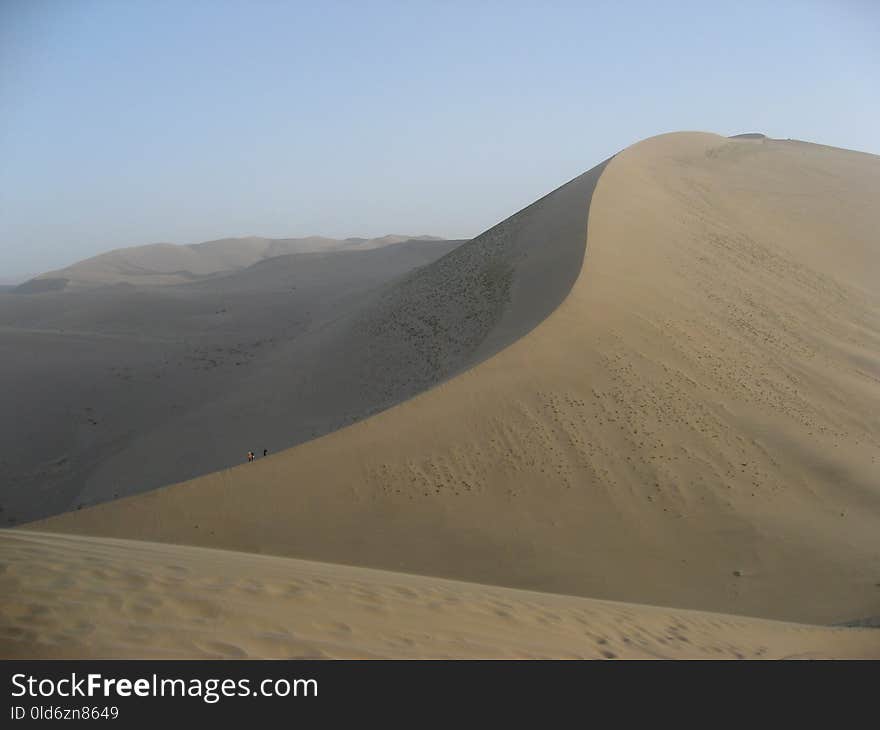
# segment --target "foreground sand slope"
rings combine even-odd
[[[5,531],[0,532],[0,551],[6,568],[0,575],[0,589],[7,598],[0,606],[0,657],[302,658],[306,657],[363,658],[740,658],[823,657],[880,658],[880,630],[825,628],[706,613],[607,602],[290,559],[153,543]]]
[[[194,544],[368,566],[560,593],[822,623],[880,616],[880,297],[877,292],[880,158],[796,142],[727,139],[710,134],[684,133],[649,139],[617,155],[604,170],[593,195],[583,268],[567,299],[532,332],[479,366],[384,413],[268,459],[125,500],[34,524],[35,529]]]

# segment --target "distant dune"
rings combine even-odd
[[[7,658],[443,658],[683,659],[867,658],[880,656],[880,631],[809,626],[685,610],[616,603],[299,560],[170,545],[14,531],[0,532],[0,550],[10,566],[0,576],[0,656]]]
[[[161,243],[118,249],[86,259],[61,269],[44,273],[20,285],[16,290],[20,293],[34,293],[68,287],[92,287],[124,283],[155,286],[184,283],[208,277],[231,273],[248,267],[260,261],[290,254],[352,250],[367,250],[410,240],[442,240],[431,236],[412,236],[389,235],[371,239],[361,238],[335,239],[315,236],[302,238],[276,239],[256,237],[228,238],[188,245]]]
[[[420,387],[439,374],[441,384],[371,418],[268,458],[176,485],[32,524],[31,529],[186,544],[357,565],[540,591],[817,623],[834,623],[880,615],[880,485],[877,480],[880,428],[880,296],[877,290],[880,159],[870,155],[796,142],[682,133],[653,138],[627,149],[595,172],[556,191],[500,226],[386,290],[368,309],[365,344],[394,342],[409,359],[395,359]],[[379,371],[363,363],[387,361],[334,337],[329,368],[340,363],[367,382]],[[576,269],[570,287],[564,276],[526,273],[536,260]],[[512,259],[493,255],[510,238],[526,243]],[[587,248],[581,264],[569,254],[572,236]],[[445,302],[439,285],[454,290],[458,308]],[[488,309],[493,312],[489,324],[470,321]]]
[[[21,275],[12,276],[0,275],[0,286],[5,287],[14,287],[34,277],[33,275],[27,274],[19,274]]]

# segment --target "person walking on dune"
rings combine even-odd
[[[268,449],[264,449],[263,453],[263,457],[266,457],[268,454]]]
[[[247,453],[248,462],[252,462],[255,460],[255,456],[252,450]]]

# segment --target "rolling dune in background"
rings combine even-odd
[[[242,270],[261,261],[293,254],[367,250],[410,241],[432,241],[442,240],[431,236],[388,235],[377,238],[351,238],[342,240],[316,236],[301,238],[277,239],[258,237],[228,238],[187,245],[157,243],[118,249],[97,255],[60,269],[43,273],[19,285],[16,289],[18,293],[39,293],[58,290],[102,287],[123,284],[131,285],[166,286],[184,283],[225,275]]]
[[[474,590],[449,623],[429,606],[442,581],[250,556],[228,557],[255,581],[254,602],[285,576],[333,574],[303,617],[329,614],[335,580],[390,600],[393,584],[415,584],[413,605],[390,612],[444,633],[405,637],[360,615],[338,620],[359,633],[325,627],[290,651],[351,655],[602,655],[599,646],[574,639],[592,626],[629,625],[608,651],[617,655],[652,655],[670,617],[687,611],[603,604],[576,596],[823,624],[880,616],[880,295],[878,291],[880,158],[806,143],[679,132],[642,141],[596,169],[590,186],[580,177],[494,229],[528,243],[509,259],[493,257],[490,231],[415,274],[454,288],[456,302],[473,295],[476,312],[495,305],[490,323],[475,322],[442,298],[415,309],[419,286],[390,288],[378,309],[379,337],[415,338],[402,345],[411,373],[423,365],[452,378],[373,417],[257,462],[29,525],[25,529],[189,545],[369,567],[485,584],[445,589],[450,597]],[[702,655],[720,642],[735,655],[880,655],[874,633],[858,630],[802,628],[764,621],[686,614],[678,631],[707,630],[693,643],[675,641],[673,655]],[[120,567],[90,575],[113,595],[129,583],[160,581],[154,561],[187,563],[191,578],[209,580],[220,558],[193,548],[124,545],[125,560],[143,566],[135,580]],[[17,532],[5,549],[45,567],[69,548],[70,591],[87,590],[84,550],[98,550],[101,562],[112,564],[118,543],[37,536],[29,553]],[[573,235],[587,248],[576,279],[560,304],[541,290],[564,279],[541,276],[537,260],[563,271]],[[223,641],[256,656],[275,651],[254,639],[241,611],[229,618]],[[488,607],[508,595],[514,620],[534,627],[511,636]],[[103,637],[100,652],[128,655],[149,651],[120,635]],[[565,604],[565,627],[555,634],[536,618],[532,601],[557,615]],[[470,634],[444,634],[470,624],[490,639],[472,646]],[[639,631],[653,635],[636,651],[622,639]],[[206,644],[179,648],[179,654],[226,653]],[[43,600],[58,606],[69,600],[48,583]],[[498,586],[561,594],[540,598]],[[41,644],[36,629],[20,641]],[[181,625],[199,619],[180,611]]]

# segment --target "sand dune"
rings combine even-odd
[[[11,329],[0,333],[7,375],[23,385],[15,395],[26,423],[10,411],[0,424],[13,446],[6,467],[12,483],[0,492],[0,503],[18,523],[144,491],[240,463],[248,450],[274,452],[327,433],[381,411],[451,377],[516,340],[545,318],[569,293],[583,260],[589,200],[602,164],[469,242],[411,241],[374,250],[303,254],[266,260],[233,275],[176,287],[111,288],[0,298],[0,324],[8,322]]]
[[[880,631],[808,626],[693,611],[638,606],[335,565],[180,546],[13,531],[0,532],[0,552],[4,557],[4,570],[0,574],[0,656],[7,658],[119,658],[688,658],[875,658],[880,656]]]
[[[5,392],[0,413],[0,469],[0,520],[5,526],[73,509],[78,505],[128,495],[239,463],[247,449],[275,451],[317,435],[299,391],[291,384],[291,370],[302,372],[302,353],[311,351],[314,341],[339,328],[333,323],[359,310],[387,284],[443,256],[462,242],[411,241],[373,249],[277,256],[230,275],[178,286],[150,287],[123,286],[50,292],[35,296],[0,295],[0,380],[17,385]],[[325,432],[349,423],[350,407],[334,409],[325,403],[321,409]],[[154,446],[151,434],[161,432],[160,444]],[[223,405],[243,393],[243,402]],[[267,400],[285,408],[266,408]],[[209,405],[217,415],[201,413]]]
[[[25,294],[76,288],[124,284],[158,286],[179,284],[241,270],[263,260],[299,253],[364,250],[400,243],[410,240],[442,240],[431,236],[412,236],[389,235],[371,239],[361,238],[335,239],[316,236],[300,238],[276,239],[258,237],[228,238],[188,245],[160,243],[117,249],[77,262],[65,268],[43,273],[20,285],[16,291]]]
[[[579,276],[563,302],[531,332],[467,372],[376,416],[262,461],[32,525],[34,529],[190,544],[359,565],[551,592],[827,624],[880,615],[880,490],[876,474],[880,440],[880,294],[877,289],[880,165],[877,157],[803,143],[685,133],[649,139],[617,155],[602,172],[590,204],[587,246]],[[559,196],[550,197],[529,209],[530,238],[554,247]],[[440,320],[418,349],[442,357],[447,341]],[[567,204],[586,205],[581,194]]]

